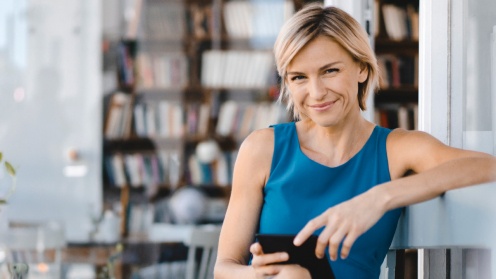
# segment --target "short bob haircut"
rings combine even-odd
[[[287,107],[288,111],[293,111],[293,115],[295,119],[299,119],[299,113],[295,108],[287,86],[287,68],[294,57],[305,45],[314,39],[319,36],[327,36],[336,42],[348,52],[355,61],[368,70],[368,77],[363,83],[359,84],[358,100],[360,109],[365,111],[367,95],[369,91],[374,91],[378,88],[379,73],[376,56],[371,48],[366,31],[362,27],[356,20],[347,13],[340,9],[335,7],[323,7],[323,5],[318,3],[313,3],[304,7],[294,15],[283,25],[274,45],[274,53],[278,73],[281,79],[279,102],[287,101]]]

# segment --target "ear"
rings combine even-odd
[[[358,78],[359,83],[362,83],[366,81],[368,77],[369,71],[367,66],[368,65],[364,63],[360,63],[360,70]]]

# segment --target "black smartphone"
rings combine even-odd
[[[316,257],[315,250],[318,236],[313,235],[300,246],[296,246],[292,243],[296,235],[272,234],[256,234],[256,241],[260,243],[264,252],[264,253],[287,252],[289,255],[289,260],[283,263],[286,264],[298,264],[308,269],[313,279],[333,279],[335,278],[331,267],[326,257],[320,259]]]

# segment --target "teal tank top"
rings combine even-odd
[[[258,233],[283,234],[297,234],[309,220],[321,214],[327,209],[362,193],[377,185],[391,180],[389,171],[386,147],[386,139],[391,130],[376,126],[367,142],[360,151],[347,162],[337,167],[328,167],[311,160],[301,151],[295,123],[291,122],[272,126],[274,130],[275,142],[270,176],[264,188],[264,199],[259,224]],[[353,278],[358,279],[378,278],[380,274],[380,267],[390,246],[402,209],[396,209],[386,213],[376,224],[356,240],[346,260],[329,261],[337,279]],[[314,233],[319,234],[321,229]],[[329,260],[327,248],[326,255]]]

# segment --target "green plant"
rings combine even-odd
[[[2,204],[6,204],[9,198],[15,190],[16,184],[16,171],[15,169],[8,161],[4,160],[3,164],[4,164],[7,174],[11,177],[12,181],[10,188],[6,195],[4,197],[0,197],[0,205]],[[0,153],[0,165],[2,162],[3,158],[3,154],[1,151]]]
[[[124,249],[123,244],[119,243],[118,243],[115,248],[115,252],[109,256],[106,266],[103,267],[101,271],[97,276],[97,279],[115,279],[114,271],[115,267],[114,265],[115,261],[121,257]]]

